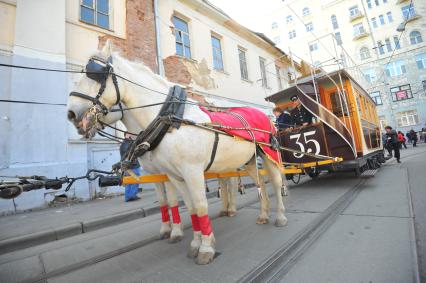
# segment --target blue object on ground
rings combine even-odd
[[[132,201],[130,200],[138,199],[137,193],[138,193],[139,184],[129,184],[125,186],[125,202]],[[139,176],[140,174],[140,168],[135,168],[135,167],[131,169],[135,174]],[[127,173],[126,175],[128,175]]]

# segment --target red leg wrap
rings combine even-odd
[[[165,206],[160,206],[160,210],[162,215],[162,222],[169,222],[170,220],[169,212],[168,209],[168,205],[163,205]]]
[[[174,225],[175,224],[177,224],[181,223],[181,220],[179,212],[178,206],[175,206],[171,207],[171,211]]]
[[[200,230],[200,226],[198,216],[196,214],[192,214],[191,217],[193,229],[194,232],[199,232]]]
[[[209,215],[205,215],[201,217],[198,217],[199,223],[201,230],[202,235],[208,236],[211,234],[212,230],[212,228],[210,220],[208,216]]]

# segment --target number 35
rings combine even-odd
[[[315,147],[315,154],[319,154],[320,152],[320,144],[314,139],[306,139],[310,136],[315,135],[316,131],[314,130],[315,131],[310,131],[303,133],[304,143],[303,145],[303,143],[299,141],[302,134],[298,134],[292,135],[290,136],[290,140],[296,139],[295,143],[300,147],[299,151],[309,153],[313,153],[313,148],[309,147],[309,143],[313,143]],[[301,158],[305,155],[302,153],[293,153],[293,155],[297,158]],[[305,150],[305,146],[307,147],[306,152]]]

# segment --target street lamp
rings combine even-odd
[[[400,23],[396,30],[399,32],[401,32],[405,31],[405,27],[407,22],[405,21],[401,23]]]

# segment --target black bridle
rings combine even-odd
[[[89,60],[85,67],[86,71],[86,76],[91,79],[101,84],[98,92],[95,97],[90,96],[86,94],[78,92],[72,92],[68,95],[71,96],[78,97],[92,102],[94,107],[98,107],[104,115],[108,114],[109,110],[100,100],[100,98],[104,92],[106,87],[107,81],[110,74],[115,88],[116,96],[116,101],[114,105],[118,105],[120,109],[122,116],[124,115],[122,106],[121,101],[121,97],[116,74],[115,75],[114,70],[112,64],[112,59],[111,55],[107,60],[96,56],[92,56]]]

